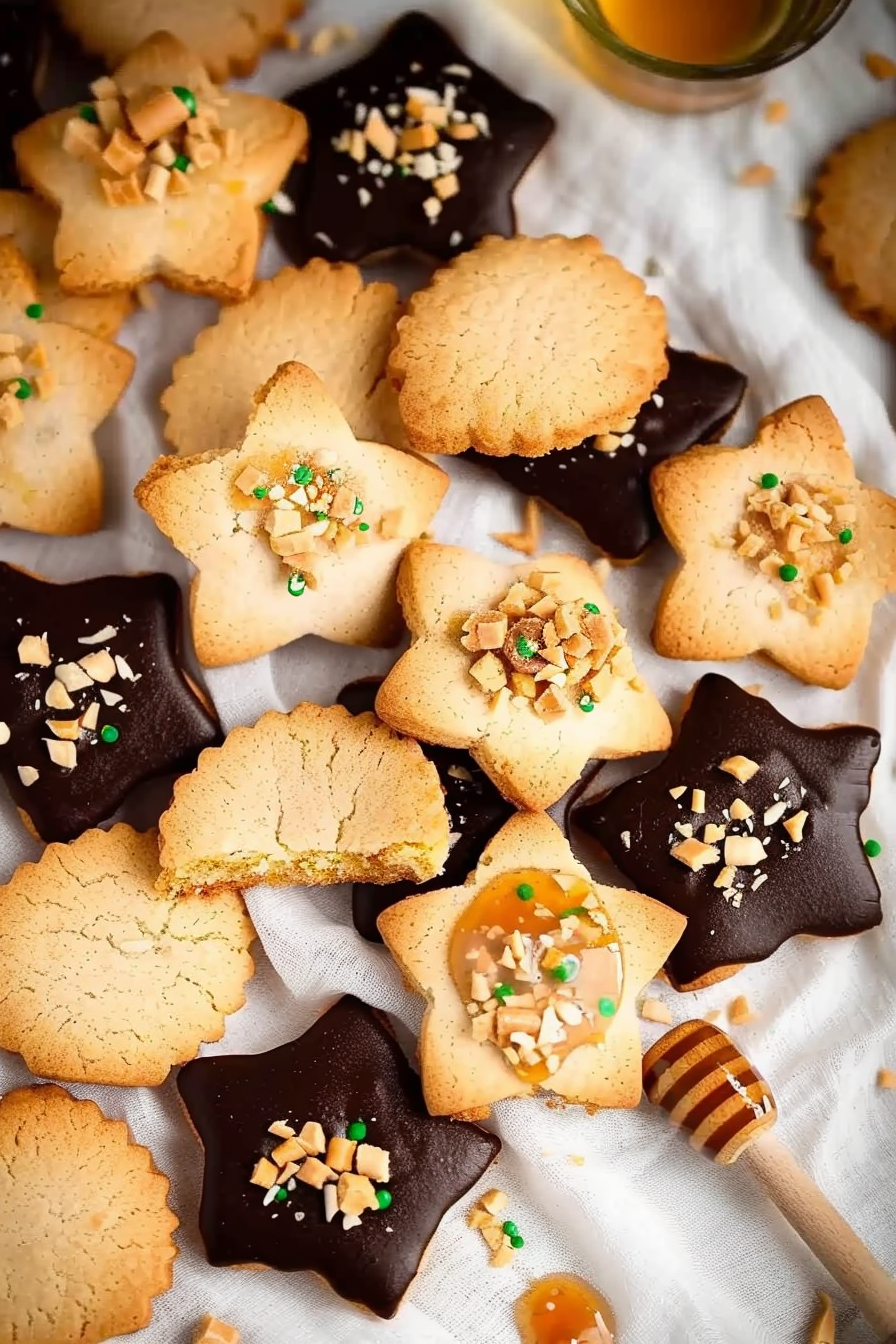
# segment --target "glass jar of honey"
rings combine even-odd
[[[713,111],[756,95],[765,72],[793,60],[830,31],[852,0],[562,0],[566,12],[568,36],[580,65],[608,91],[630,102],[662,112]]]

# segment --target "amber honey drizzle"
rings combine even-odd
[[[608,1302],[586,1282],[572,1275],[556,1274],[537,1280],[517,1302],[515,1308],[516,1321],[523,1344],[569,1344],[575,1340],[580,1344],[605,1344],[616,1339],[616,1326],[614,1314]],[[601,1333],[597,1320],[598,1314],[602,1321],[605,1333]]]
[[[712,65],[724,64],[744,59],[764,45],[776,32],[789,7],[786,0],[599,0],[599,9],[608,24],[629,46],[653,56],[677,62]]]

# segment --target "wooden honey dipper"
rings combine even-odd
[[[643,1058],[643,1078],[647,1099],[667,1110],[674,1125],[690,1131],[690,1145],[721,1164],[746,1166],[781,1213],[860,1310],[885,1344],[896,1344],[896,1284],[781,1142],[770,1131],[777,1118],[777,1108],[769,1086],[725,1033],[706,1021],[694,1020],[675,1027],[654,1044]]]

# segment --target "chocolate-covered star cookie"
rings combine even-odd
[[[723,676],[711,673],[697,682],[673,748],[657,768],[574,810],[573,823],[598,840],[631,883],[685,915],[689,923],[665,967],[677,989],[699,988],[773,954],[784,941],[798,934],[832,937],[858,933],[881,923],[880,891],[863,848],[858,822],[869,800],[871,774],[880,754],[880,735],[873,729],[853,725],[809,730],[793,724],[764,699],[753,696]]]
[[[153,776],[190,770],[201,750],[222,740],[215,717],[198,696],[179,666],[180,590],[170,575],[107,576],[70,584],[55,584],[4,563],[0,565],[0,773],[30,828],[45,841],[68,841],[112,815],[132,787]]]
[[[18,187],[19,183],[11,142],[13,134],[41,116],[41,108],[37,100],[35,86],[45,50],[45,37],[43,7],[34,0],[14,0],[13,3],[0,3],[0,187]]]
[[[368,941],[383,942],[377,927],[377,919],[384,910],[409,895],[461,884],[476,865],[485,846],[515,811],[466,751],[421,744],[421,749],[436,767],[445,795],[445,802],[450,818],[452,841],[450,852],[441,873],[422,885],[406,882],[382,885],[355,883],[352,890],[352,918],[357,931]],[[376,694],[383,680],[377,678],[367,678],[348,684],[339,694],[337,701],[355,715],[374,710]]]
[[[287,1271],[311,1270],[323,1277],[339,1295],[387,1319],[396,1313],[443,1215],[477,1182],[500,1151],[500,1139],[473,1124],[428,1116],[419,1083],[382,1016],[356,998],[344,996],[295,1041],[259,1055],[209,1057],[187,1064],[178,1075],[178,1088],[206,1154],[199,1223],[209,1262],[215,1265],[263,1265]]]
[[[283,246],[301,263],[314,254],[333,260],[356,261],[403,245],[442,259],[467,249],[486,234],[514,235],[515,223],[512,196],[519,179],[551,135],[555,121],[544,109],[523,99],[487,71],[473,63],[440,25],[423,13],[411,12],[396,21],[367,58],[291,95],[287,101],[307,117],[311,133],[307,160],[296,166],[285,188],[297,203],[296,213],[276,219]]]
[[[589,540],[614,560],[637,561],[660,530],[651,501],[648,477],[654,465],[697,444],[716,442],[732,420],[743,398],[747,381],[742,373],[722,361],[669,347],[669,374],[641,409],[630,431],[620,438],[614,451],[600,451],[592,437],[571,451],[557,451],[538,458],[486,456],[470,449],[465,458],[489,469],[528,496],[537,497],[580,526]]]

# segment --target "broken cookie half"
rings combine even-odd
[[[173,896],[211,890],[224,885],[327,885],[350,881],[425,881],[437,874],[448,855],[449,825],[437,772],[417,743],[397,735],[370,713],[352,717],[345,708],[300,704],[288,714],[268,712],[252,727],[235,728],[221,748],[203,751],[197,769],[177,782],[172,805],[161,819],[161,870],[158,887]]]

